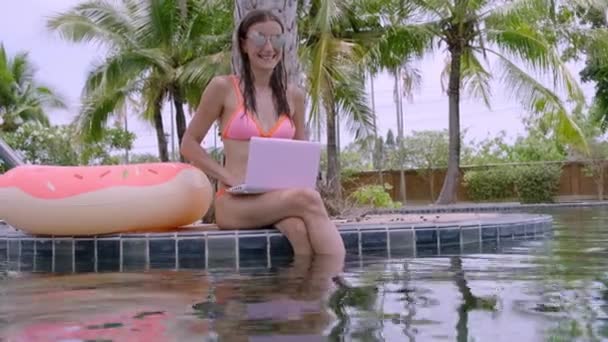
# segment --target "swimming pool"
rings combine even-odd
[[[0,340],[13,341],[214,341],[473,341],[543,341],[600,340],[608,338],[608,208],[561,208],[541,210],[554,216],[553,232],[549,237],[502,240],[500,244],[467,249],[462,255],[459,247],[436,254],[386,258],[372,255],[347,260],[345,265],[331,258],[297,259],[268,268],[263,266],[231,270],[181,270],[161,269],[145,271],[68,274],[33,273],[6,271],[0,283]]]

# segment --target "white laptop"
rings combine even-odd
[[[321,154],[321,144],[316,142],[297,140],[270,138],[252,137],[249,146],[249,153],[245,179],[243,184],[237,185],[227,189],[227,192],[235,194],[257,194],[279,189],[292,188],[315,188],[318,174]]]

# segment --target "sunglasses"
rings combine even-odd
[[[285,38],[284,34],[276,35],[266,36],[259,32],[253,31],[248,37],[251,41],[257,48],[262,48],[270,40],[271,46],[275,49],[280,49],[284,47],[285,43]]]

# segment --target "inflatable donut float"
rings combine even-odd
[[[210,207],[212,200],[212,187],[206,175],[196,167],[183,163],[147,163],[143,164],[88,166],[20,165],[0,176],[0,217],[13,227],[34,235],[95,235],[134,231],[152,231],[172,229],[190,224],[202,218]]]

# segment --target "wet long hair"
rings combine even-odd
[[[282,33],[285,33],[285,29],[281,20],[271,12],[266,10],[252,10],[243,18],[237,30],[237,39],[241,61],[240,81],[243,92],[245,110],[249,110],[253,112],[252,114],[257,115],[257,109],[255,97],[254,78],[251,68],[249,57],[243,50],[243,44],[247,36],[248,31],[251,26],[260,22],[275,21],[281,26]],[[270,85],[273,95],[273,99],[275,107],[279,115],[284,113],[290,116],[291,111],[287,99],[287,75],[284,63],[285,52],[283,47],[281,54],[281,58],[279,62],[275,67],[270,78]]]

